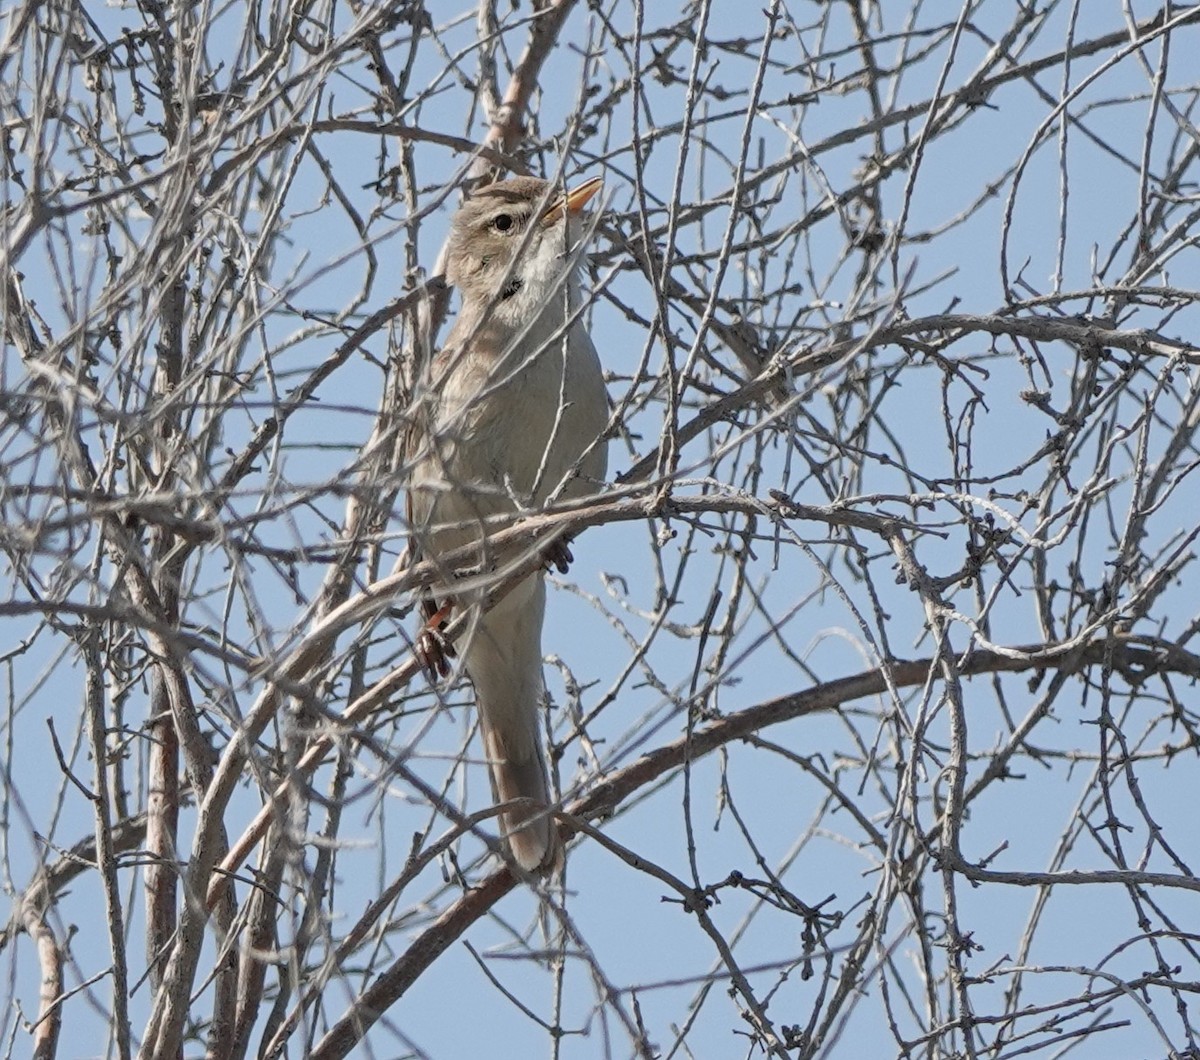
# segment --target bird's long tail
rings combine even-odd
[[[494,794],[498,802],[520,799],[530,800],[525,806],[505,811],[500,817],[509,847],[516,862],[529,873],[548,873],[562,867],[562,851],[554,821],[549,815],[550,796],[539,723],[539,712],[544,694],[541,647],[541,636],[545,604],[545,586],[540,572],[521,583],[480,620],[464,651],[464,663],[475,689]]]

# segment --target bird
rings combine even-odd
[[[453,216],[445,253],[445,277],[460,292],[460,310],[445,343],[431,358],[416,392],[407,443],[409,531],[415,554],[433,559],[474,544],[486,566],[488,530],[557,501],[596,495],[607,471],[608,400],[600,359],[579,311],[586,230],[584,207],[603,186],[595,177],[563,193],[542,179],[522,175],[478,189]],[[525,800],[499,815],[511,858],[528,874],[545,875],[561,871],[564,853],[549,808],[552,802],[539,721],[545,690],[542,660],[542,636],[546,602],[544,568],[527,576],[484,613],[474,614],[462,642],[451,648],[438,633],[454,600],[424,600],[425,624],[417,648],[433,678],[450,672],[446,656],[458,652],[474,691],[493,794],[498,804]],[[572,557],[565,541],[550,545],[546,559],[563,571]]]

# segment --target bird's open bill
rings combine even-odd
[[[542,223],[546,225],[552,224],[558,221],[565,211],[576,215],[599,191],[603,185],[603,177],[593,177],[553,201],[542,217]]]

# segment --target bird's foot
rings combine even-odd
[[[434,611],[431,607],[427,612],[426,622],[418,634],[415,645],[415,651],[422,665],[433,683],[449,675],[451,668],[450,659],[454,658],[456,654],[452,644],[445,635],[444,630],[453,608],[452,603],[447,603]]]
[[[560,538],[551,542],[546,548],[543,555],[544,567],[547,571],[554,569],[561,574],[568,573],[570,564],[575,559],[569,545],[569,539]]]

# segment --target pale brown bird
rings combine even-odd
[[[419,552],[434,557],[479,541],[505,517],[540,509],[548,500],[577,498],[598,492],[606,471],[607,398],[599,359],[583,321],[573,316],[580,303],[582,208],[602,186],[595,178],[562,196],[545,181],[522,176],[488,186],[475,193],[453,218],[447,251],[446,277],[462,295],[460,312],[443,348],[434,356],[419,394],[408,450],[410,465],[409,506],[411,534]],[[500,818],[513,859],[528,872],[548,872],[562,866],[562,850],[548,808],[551,800],[538,719],[544,691],[541,640],[546,597],[542,571],[524,579],[485,614],[477,616],[460,647],[465,669],[474,687],[494,793],[499,802],[522,798],[530,802],[505,811]],[[431,670],[447,673],[446,652],[429,629],[423,653]],[[571,557],[564,544],[549,554],[561,566]]]

